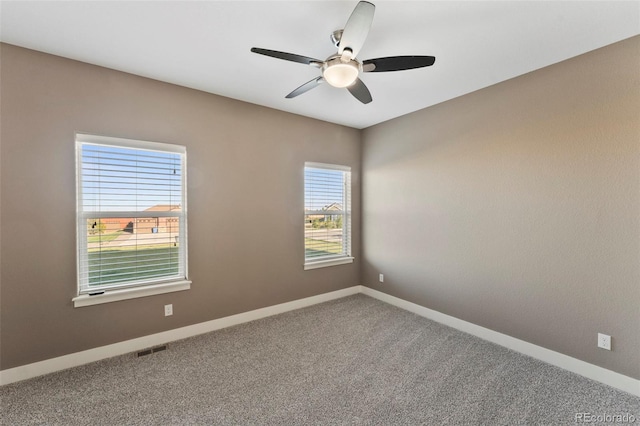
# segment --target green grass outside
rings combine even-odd
[[[118,252],[127,251],[137,251],[141,252],[143,250],[139,246],[133,245],[127,245],[125,246],[121,246],[111,247],[107,250],[101,247],[88,249],[88,253],[97,253],[102,252],[102,253],[114,251],[120,251]],[[163,249],[161,248],[168,249],[167,243],[160,243],[158,244],[144,244],[145,250],[150,249]],[[172,245],[171,249],[172,248],[177,248],[177,245]]]
[[[305,255],[307,258],[321,256],[337,254],[342,254],[343,250],[342,244],[338,242],[329,242],[327,241],[309,238],[305,238]]]
[[[100,243],[100,242],[104,243],[109,242],[116,239],[117,238],[121,235],[123,231],[117,231],[117,232],[106,234],[89,235],[87,238],[87,242],[90,243]]]
[[[179,256],[178,247],[166,245],[162,248],[153,248],[137,251],[134,258],[128,259],[133,254],[131,249],[120,249],[93,251],[89,252],[89,286],[107,282],[120,283],[158,277],[174,275],[178,273]],[[110,269],[114,267],[105,264],[118,263],[118,269]]]
[[[136,248],[135,246],[125,246],[106,250],[95,249],[89,250],[89,285],[96,285],[102,282],[114,280],[113,282],[126,282],[177,274],[178,270],[179,248],[175,246],[158,245],[144,250],[137,250],[134,258],[128,259]],[[315,257],[342,253],[342,244],[337,242],[331,242],[309,238],[305,238],[305,253],[307,257]],[[119,269],[111,269],[108,265],[101,268],[101,264],[118,263]],[[105,241],[104,236],[101,241]],[[117,235],[111,239],[116,239]]]

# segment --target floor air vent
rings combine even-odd
[[[137,357],[140,357],[152,354],[157,352],[164,351],[167,349],[167,345],[163,345],[159,346],[137,352]]]

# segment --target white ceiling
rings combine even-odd
[[[111,68],[277,109],[357,128],[364,128],[468,93],[635,35],[640,34],[640,1],[381,1],[372,0],[376,6],[374,21],[366,43],[359,56],[360,60],[385,56],[408,55],[432,55],[437,58],[434,67],[387,73],[367,73],[361,76],[372,93],[373,103],[362,105],[344,89],[337,89],[325,84],[294,99],[284,99],[285,94],[320,74],[317,68],[250,53],[250,47],[261,47],[323,59],[336,52],[328,37],[334,30],[343,28],[357,1],[182,1],[152,2],[116,1],[98,2],[90,1],[0,2],[0,39],[4,42]]]

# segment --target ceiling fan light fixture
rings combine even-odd
[[[355,61],[343,62],[339,60],[328,61],[322,72],[324,78],[326,82],[335,87],[340,88],[351,86],[357,80],[360,70],[359,64]]]

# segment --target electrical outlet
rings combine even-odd
[[[598,334],[598,347],[601,348],[608,350],[611,350],[611,336],[605,334],[599,333]]]
[[[164,306],[164,310],[165,316],[169,316],[173,315],[173,305],[171,304],[169,304]]]
[[[384,276],[383,274],[379,274],[379,282],[382,283],[384,282]]]

